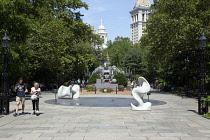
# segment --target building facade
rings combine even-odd
[[[134,44],[138,43],[140,39],[144,34],[143,31],[145,30],[146,26],[146,22],[149,17],[151,12],[152,12],[151,5],[150,1],[148,0],[137,0],[137,1],[132,11],[130,11],[131,16],[130,33],[131,33],[130,38],[133,43]]]
[[[94,33],[99,35],[101,39],[102,38],[103,39],[103,43],[101,47],[101,49],[104,49],[108,47],[107,44],[108,38],[108,34],[102,22],[102,21],[101,19],[101,23],[98,29],[98,30],[95,31],[94,28],[94,26],[92,26],[92,29]]]

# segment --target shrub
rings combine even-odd
[[[124,86],[122,85],[118,85],[118,89],[124,89]]]
[[[128,81],[126,77],[123,75],[125,74],[119,73],[115,75],[114,75],[113,79],[116,79],[118,84],[121,85],[123,85],[125,88],[127,85]]]
[[[201,100],[204,101],[205,105],[207,102],[209,106],[210,102],[210,96],[206,96],[208,97],[202,97]]]
[[[118,87],[118,91],[124,91],[124,86],[123,85],[119,85]]]
[[[104,90],[106,89],[107,90],[106,93],[109,93],[113,91],[111,88],[108,87],[102,88],[99,90],[104,93],[106,92]]]
[[[86,85],[86,88],[87,92],[95,91],[95,89],[94,85]]]
[[[96,79],[100,79],[100,76],[96,73],[95,73],[89,78],[88,83],[89,84],[95,84],[96,83]]]
[[[64,82],[64,86],[69,86],[69,83],[68,82]]]
[[[208,114],[204,114],[205,117],[210,118],[210,113],[206,113]]]

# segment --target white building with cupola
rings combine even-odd
[[[140,39],[144,34],[143,30],[144,31],[146,27],[146,22],[148,19],[150,15],[150,13],[154,10],[152,9],[151,8],[151,4],[149,0],[137,0],[137,2],[136,2],[134,7],[133,10],[130,11],[131,17],[130,31],[131,35],[130,33],[130,38],[133,43],[134,44],[138,43]]]
[[[101,49],[104,49],[108,47],[107,44],[108,38],[108,34],[105,27],[104,26],[102,21],[101,19],[101,23],[98,29],[99,30],[94,31],[95,34],[98,34],[100,37],[101,39],[102,37],[103,43],[101,47]],[[93,29],[94,30],[94,27],[92,27]]]

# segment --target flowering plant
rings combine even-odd
[[[109,93],[113,91],[110,87],[103,87],[105,88],[101,88],[100,91],[104,93]]]
[[[119,89],[124,89],[124,86],[123,85],[119,85],[118,88]]]
[[[93,85],[86,85],[86,88],[87,92],[95,91],[95,86]]]
[[[124,91],[124,86],[123,85],[119,85],[118,87],[118,91]]]

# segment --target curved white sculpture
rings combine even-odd
[[[71,97],[72,95],[72,98],[79,98],[80,92],[80,86],[79,85],[75,85],[72,87],[71,85],[68,87],[62,85],[62,86],[59,87],[57,94],[58,94],[58,98],[62,98],[66,96],[70,96]]]
[[[80,92],[80,86],[78,85],[74,85],[72,88],[73,99],[74,98],[79,98]]]
[[[151,110],[151,105],[153,105],[149,102],[144,103],[143,100],[143,96],[150,91],[150,85],[147,80],[143,77],[139,77],[138,81],[140,86],[135,88],[132,90],[132,94],[135,100],[137,100],[138,104],[138,106],[136,106],[131,103],[131,109],[134,110]]]

